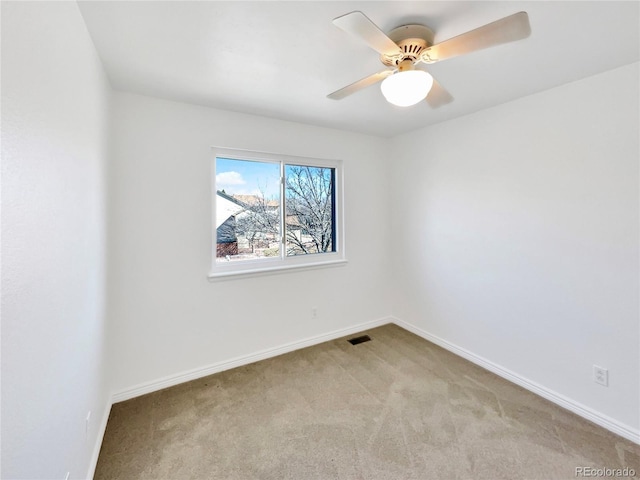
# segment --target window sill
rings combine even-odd
[[[238,270],[219,272],[210,272],[207,279],[211,282],[227,279],[255,277],[259,276],[301,271],[323,268],[343,266],[347,264],[347,259],[338,259],[318,262],[290,265],[279,265],[277,266]]]

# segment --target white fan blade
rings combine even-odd
[[[355,11],[333,19],[333,24],[344,31],[358,37],[373,49],[382,54],[391,55],[400,54],[401,51],[397,44],[394,42],[383,32],[367,17],[361,11]]]
[[[426,100],[430,107],[435,109],[440,107],[453,101],[453,98],[449,92],[437,82],[434,78],[432,87],[427,96]]]
[[[392,74],[394,70],[385,70],[364,78],[338,90],[328,95],[327,98],[339,100],[369,86],[381,81]]]
[[[531,31],[527,12],[519,12],[442,42],[425,49],[421,55],[421,60],[426,63],[432,63],[487,48],[497,45],[523,39],[529,36]]]

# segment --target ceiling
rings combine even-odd
[[[346,1],[79,1],[79,7],[114,89],[246,113],[388,137],[484,109],[640,60],[640,2],[524,1],[427,1],[419,2],[385,1],[354,2]],[[332,25],[333,18],[355,10],[362,11],[385,32],[403,24],[422,23],[435,31],[435,44],[518,11],[528,11],[532,32],[530,38],[425,66],[456,100],[438,109],[432,109],[424,102],[404,109],[386,103],[377,85],[338,101],[325,98],[327,94],[384,68],[377,53],[350,35]]]

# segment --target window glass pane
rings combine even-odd
[[[293,165],[285,165],[286,256],[291,256],[335,251],[335,195],[334,191],[335,177],[335,168],[330,168]]]
[[[216,263],[240,260],[250,260],[280,256],[280,164],[274,163],[229,159],[217,157],[216,164]]]

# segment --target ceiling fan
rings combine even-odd
[[[516,41],[528,37],[531,31],[527,12],[519,12],[444,41],[433,45],[434,33],[429,27],[417,24],[404,25],[394,29],[387,35],[359,10],[333,19],[333,24],[344,31],[355,36],[379,53],[381,62],[389,68],[359,80],[328,95],[330,99],[339,100],[369,86],[381,82],[381,90],[388,102],[400,106],[411,106],[425,99],[432,108],[437,108],[452,101],[453,97],[427,72],[415,66],[421,63],[430,64],[501,44]]]

